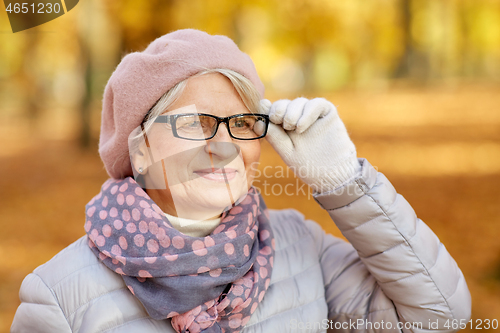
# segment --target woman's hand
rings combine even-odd
[[[360,169],[355,147],[348,135],[345,127],[337,112],[335,106],[324,98],[317,98],[309,100],[305,98],[298,98],[292,101],[288,100],[280,100],[274,103],[265,99],[261,100],[261,112],[270,116],[270,123],[266,138],[288,166],[306,183],[317,193],[325,193],[333,190],[353,178]]]

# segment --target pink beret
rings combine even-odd
[[[112,74],[104,90],[99,150],[101,158],[109,175],[113,178],[122,178],[133,175],[128,150],[128,137],[133,130],[140,125],[145,115],[161,96],[179,82],[195,74],[205,70],[218,68],[234,70],[249,79],[263,98],[264,92],[264,87],[258,76],[254,64],[248,55],[242,52],[232,40],[224,36],[213,36],[198,30],[187,29],[173,32],[160,37],[154,41],[142,52],[135,52],[125,56]]]

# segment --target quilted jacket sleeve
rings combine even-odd
[[[34,332],[41,333],[52,333],[57,332],[59,333],[72,332],[68,322],[65,317],[62,310],[52,292],[39,276],[35,274],[29,274],[23,281],[20,292],[20,300],[22,302],[17,311],[11,329],[11,333],[30,333]]]
[[[364,159],[359,159],[362,166],[361,175],[332,193],[319,195],[315,198],[322,207],[326,209],[350,244],[324,234],[311,224],[311,231],[316,234],[324,272],[325,294],[329,309],[329,318],[333,321],[346,324],[342,327],[337,324],[338,331],[383,331],[424,332],[429,330],[452,331],[451,324],[469,321],[471,304],[469,291],[462,273],[444,246],[426,224],[419,219],[409,204],[394,188],[384,175],[378,172]]]

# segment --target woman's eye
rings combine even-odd
[[[235,127],[239,128],[250,127],[250,125],[247,121],[240,119],[242,120],[236,120],[234,124],[234,128]]]
[[[181,124],[179,124],[181,128],[185,129],[189,129],[198,128],[202,125],[201,124],[199,121],[191,121],[189,122],[185,122]]]
[[[193,121],[189,123],[184,126],[191,127],[198,127],[200,126],[200,122],[198,121]]]
[[[209,118],[208,120],[202,117],[192,117],[194,118],[179,119],[178,121],[176,129],[178,132],[182,132],[186,135],[190,135],[204,133],[209,133],[214,129]],[[179,120],[183,120],[181,123]]]
[[[190,116],[186,117],[182,117],[178,119],[177,118],[176,127],[179,128],[187,129],[190,128],[195,128],[200,127],[200,119],[197,118],[199,117],[193,117]]]

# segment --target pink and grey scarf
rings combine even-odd
[[[264,202],[255,189],[251,188],[247,196],[223,215],[220,225],[207,237],[193,237],[185,235],[173,228],[161,210],[131,177],[120,180],[109,180],[104,183],[100,193],[87,204],[85,229],[88,235],[90,248],[107,267],[121,275],[129,289],[141,302],[151,317],[158,320],[170,318],[173,328],[178,332],[240,332],[262,300],[269,285],[274,259],[274,239]]]

